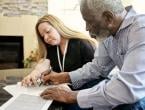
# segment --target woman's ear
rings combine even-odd
[[[104,11],[103,13],[103,17],[106,27],[109,28],[113,27],[114,16],[112,12],[108,11]]]

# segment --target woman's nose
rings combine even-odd
[[[45,34],[44,36],[44,40],[47,40],[48,39],[48,35]]]

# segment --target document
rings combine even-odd
[[[17,85],[9,85],[3,88],[12,95],[13,95],[13,97],[0,107],[0,110],[47,110],[51,104],[53,100],[45,100],[40,97],[40,93],[44,91],[47,87],[48,88],[52,86],[40,86],[24,87],[19,84],[15,84]]]
[[[39,96],[41,92],[42,92],[47,88],[52,86],[39,86],[41,87],[37,86],[27,87],[21,86],[20,84],[17,84],[13,85],[9,85],[3,88],[12,95],[15,96],[22,94],[27,94],[32,95]]]
[[[47,110],[51,104],[53,102],[51,101],[42,99],[40,96],[37,96],[25,94],[21,94],[17,96],[12,98],[3,105],[0,110]]]

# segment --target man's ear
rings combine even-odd
[[[103,17],[105,24],[107,27],[107,28],[111,28],[113,25],[114,17],[113,13],[112,13],[109,11],[104,11],[102,15],[103,15]]]

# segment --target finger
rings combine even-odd
[[[28,86],[32,86],[33,84],[31,76],[30,78],[29,76],[26,80],[26,85]]]
[[[37,81],[38,77],[37,79],[34,75],[31,79],[31,82],[29,83],[36,85],[37,85]]]
[[[47,70],[43,72],[43,73],[41,74],[45,76],[49,74],[49,71]]]
[[[53,87],[49,88],[48,88],[43,91],[40,95],[41,96],[51,94],[52,94],[57,90]]]
[[[21,82],[21,86],[24,86],[25,84],[25,80],[24,78]]]
[[[47,75],[43,75],[42,78],[44,82],[46,82],[50,80],[50,75],[49,74]]]
[[[28,78],[29,77],[27,77],[23,79],[21,85],[27,87],[29,83]]]
[[[53,82],[54,86],[55,85],[61,84],[58,82]]]
[[[50,95],[42,95],[44,96],[40,96],[44,99],[49,100],[53,100],[53,97]]]
[[[51,85],[59,85],[61,83],[58,82],[48,81],[48,84]]]
[[[48,88],[44,90],[40,95],[41,96],[48,94],[49,92]]]

